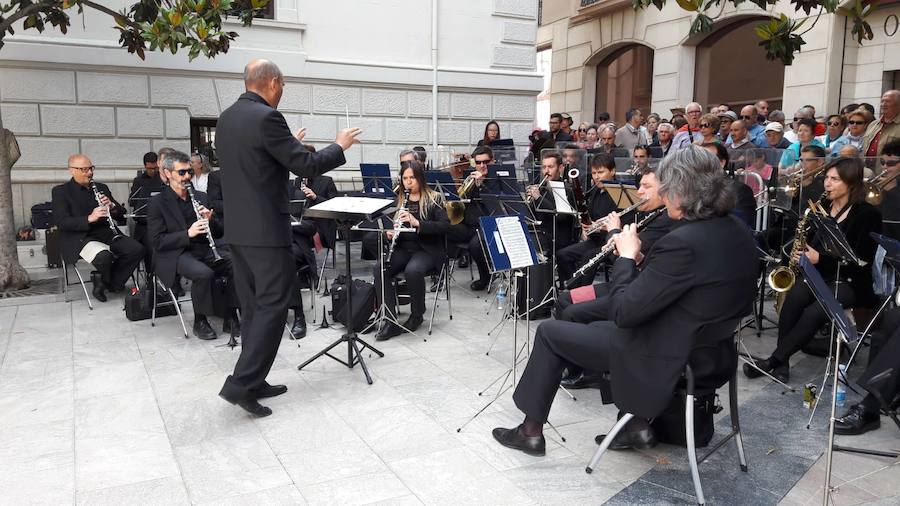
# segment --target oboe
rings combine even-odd
[[[192,183],[188,182],[184,185],[189,195],[193,209],[194,209],[197,220],[202,220],[204,219],[200,212],[200,203],[196,200],[194,190]],[[214,256],[214,262],[218,262],[222,260],[222,258],[217,250],[214,239],[212,236],[211,229],[208,221],[207,220],[206,233],[206,238],[207,236],[209,246]]]
[[[115,224],[111,215],[111,211],[110,206],[103,204],[101,199],[103,195],[99,190],[95,182],[91,179],[90,185],[95,197],[98,206],[107,208],[107,215],[106,219],[109,227],[114,236],[113,240],[117,239],[122,236],[122,234],[118,229],[118,228]]]
[[[393,223],[393,233],[385,261],[389,263],[396,245],[402,227],[402,223],[400,219],[400,215],[402,211],[407,211],[410,194],[409,189],[405,189],[403,195],[404,195],[401,207],[397,211]]]
[[[607,258],[615,249],[615,244],[610,237],[610,241],[593,257],[586,262],[583,266],[578,269],[566,283],[566,288],[569,289],[574,285],[575,281],[589,270]],[[641,220],[636,226],[637,231],[639,231],[667,210],[664,206],[653,211]]]

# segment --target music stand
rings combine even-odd
[[[360,166],[363,182],[363,191],[366,196],[385,199],[392,199],[396,197],[393,187],[390,172],[390,168],[388,164],[373,164],[361,163]]]
[[[390,200],[361,197],[336,197],[306,209],[306,216],[313,218],[334,219],[337,223],[338,227],[343,229],[345,238],[345,264],[347,283],[346,317],[347,324],[346,333],[331,344],[297,367],[300,371],[309,364],[324,355],[352,369],[357,363],[362,366],[368,385],[373,382],[360,349],[368,348],[382,358],[384,354],[360,338],[353,327],[352,294],[353,285],[352,280],[350,243],[351,229],[354,223],[365,220],[375,220],[384,215],[385,210],[393,204]],[[345,361],[332,355],[329,351],[343,343],[347,343],[347,360]]]
[[[632,182],[617,180],[611,181],[603,181],[604,188],[608,193],[619,209],[623,209],[628,207],[641,200],[637,192],[638,190],[637,186]]]

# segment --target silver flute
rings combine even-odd
[[[107,220],[108,226],[113,234],[114,235],[113,240],[117,239],[123,235],[113,221],[111,214],[111,206],[103,204],[101,199],[103,195],[99,190],[95,182],[91,179],[90,185],[95,197],[98,206],[107,208]]]
[[[578,269],[566,283],[566,288],[569,289],[574,285],[575,281],[589,270],[607,258],[615,249],[615,244],[610,236],[610,239],[597,254],[586,262],[583,266]],[[667,210],[665,207],[661,207],[649,213],[636,226],[637,231],[639,231]]]
[[[393,233],[385,261],[389,263],[394,250],[403,224],[400,219],[400,213],[407,210],[410,194],[410,190],[406,189],[404,191],[404,196],[402,206],[397,211],[393,223]]]
[[[200,212],[201,205],[199,203],[196,199],[193,184],[187,181],[184,186],[188,193],[193,208],[198,221],[201,220],[205,220]],[[214,256],[214,262],[218,262],[223,259],[217,250],[214,239],[212,236],[211,228],[208,220],[207,219],[206,230],[206,238],[207,236],[209,246]]]
[[[585,233],[585,235],[590,235],[598,231],[603,227],[607,225],[610,216],[606,216],[593,223]],[[643,199],[620,211],[615,211],[620,217],[625,215],[637,209],[641,206],[647,202],[647,199]]]

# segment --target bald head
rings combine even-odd
[[[90,166],[91,162],[89,158],[85,155],[81,154],[73,154],[68,157],[67,165],[70,167],[75,167]]]
[[[284,83],[283,75],[278,66],[268,60],[262,59],[255,59],[248,63],[244,70],[244,81],[246,91],[255,93],[262,97],[273,108],[277,108],[279,102],[283,93]]]
[[[93,178],[93,165],[90,159],[86,156],[82,154],[73,154],[68,157],[67,166],[71,176],[79,185],[87,186]]]

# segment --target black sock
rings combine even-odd
[[[534,420],[526,416],[526,417],[519,429],[522,434],[528,437],[542,436],[543,423]]]

